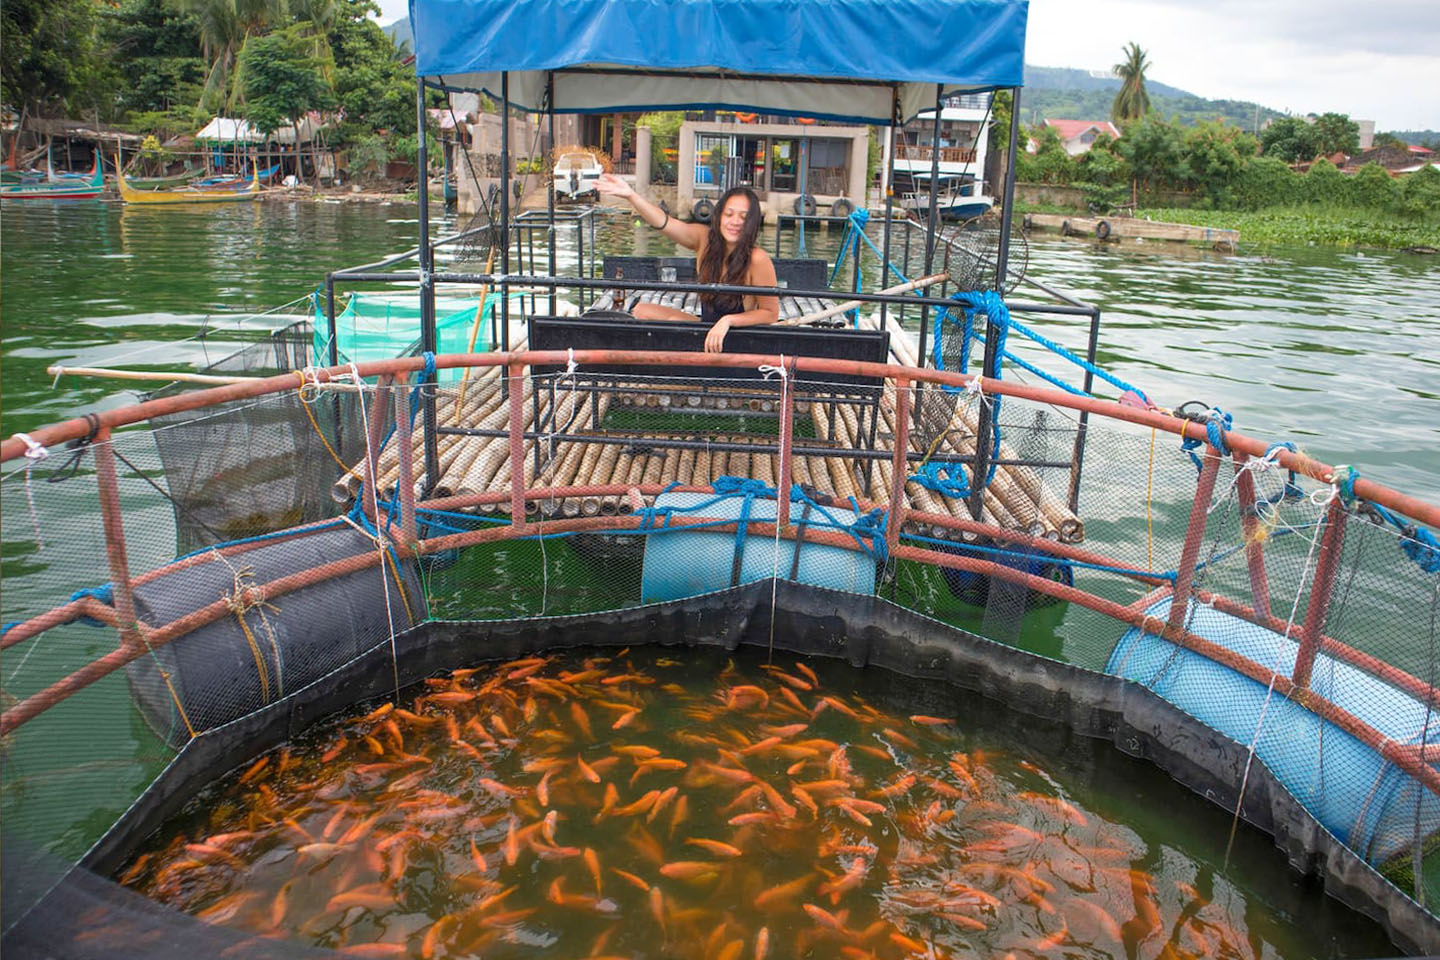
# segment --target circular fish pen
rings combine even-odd
[[[1399,950],[1440,953],[1440,773],[1433,738],[1440,611],[1440,507],[1236,431],[1221,409],[1167,411],[1096,363],[1099,309],[1025,278],[1009,177],[998,226],[938,231],[945,100],[1021,86],[1026,2],[890,4],[852,0],[825,5],[827,40],[778,59],[768,39],[811,35],[813,11],[800,4],[413,0],[418,170],[427,172],[426,86],[487,94],[501,109],[554,114],[705,108],[796,118],[793,186],[795,257],[774,256],[774,287],[701,282],[693,263],[662,257],[609,258],[596,274],[593,210],[511,214],[509,123],[501,123],[500,183],[470,229],[432,243],[427,188],[418,190],[419,245],[407,254],[330,274],[313,298],[316,322],[275,332],[219,370],[256,373],[9,437],[0,449],[5,556],[3,948],[8,956],[329,956],[866,957],[1297,955],[1383,949],[1372,928],[1315,897],[1316,889],[1372,921]],[[824,120],[896,129],[928,113],[930,198],[872,219],[829,174],[808,180]],[[776,301],[772,325],[721,330],[724,353],[706,352],[709,325],[627,320],[640,301],[689,314],[715,293]],[[377,283],[417,287],[415,326],[384,296],[337,313],[336,295]],[[846,230],[834,268],[805,254],[807,220]],[[1085,784],[1128,780],[1141,760],[1178,781],[1104,793]],[[1089,327],[1088,342],[1065,342],[1030,326],[1035,316]],[[574,229],[576,278],[558,277],[557,229]],[[708,185],[745,173],[721,144]],[[1005,380],[1005,365],[1043,378],[1046,388]],[[1010,155],[1018,147],[1019,100],[1011,100]],[[532,30],[563,15],[579,29]],[[1076,380],[1038,367],[1058,358]],[[862,292],[867,257],[881,277]]]
[[[1001,426],[1011,443],[1052,430],[1046,411],[1065,403],[1092,413],[1087,440],[1107,463],[1149,452],[1152,431],[1204,438],[1198,471],[1181,450],[1143,481],[1169,513],[1152,538],[1122,542],[1125,513],[1087,510],[1083,545],[932,510],[939,500],[882,447],[874,490],[914,494],[918,502],[851,500],[799,483],[785,499],[759,479],[667,468],[633,452],[624,485],[555,485],[550,471],[592,445],[526,432],[522,415],[538,392],[584,390],[583,372],[615,356],[574,351],[571,372],[545,373],[554,353],[480,359],[470,382],[437,388],[436,405],[491,404],[507,430],[487,442],[545,462],[447,498],[406,496],[425,454],[418,432],[388,431],[423,400],[402,378],[431,364],[424,357],[359,366],[360,388],[339,370],[266,380],[160,400],[40,432],[35,444],[78,437],[88,469],[52,485],[32,458],[3,484],[8,533],[51,528],[73,503],[99,502],[114,580],[7,629],[3,642],[89,650],[106,624],[121,644],[5,709],[8,773],[40,791],[6,811],[12,831],[82,802],[43,793],[52,721],[90,723],[133,695],[163,764],[72,867],[11,844],[6,948],[80,957],[154,937],[190,950],[285,956],[320,947],[362,955],[444,956],[487,950],[586,949],[657,957],[656,932],[680,954],[854,949],[894,957],[941,952],[1212,951],[1255,935],[1283,954],[1376,942],[1324,927],[1322,946],[1296,946],[1289,915],[1260,920],[1250,905],[1280,894],[1243,884],[1241,872],[1291,865],[1409,951],[1435,943],[1435,918],[1395,883],[1424,889],[1434,812],[1423,746],[1433,691],[1424,681],[1427,622],[1385,613],[1404,590],[1423,602],[1435,588],[1422,531],[1385,520],[1413,504],[1362,478],[1323,484],[1333,469],[1180,419],[995,380],[982,403],[1005,398]],[[133,575],[128,562],[165,548],[123,518],[153,508],[154,491],[113,464],[145,464],[158,443],[236,430],[253,456],[283,419],[314,435],[333,399],[351,414],[359,492],[344,514],[215,545]],[[1154,763],[1217,808],[1193,820],[1205,850],[1152,877],[1174,841],[1114,847],[1133,828],[1102,810],[1133,801],[1077,802],[1090,774],[1051,774],[1089,741],[1100,770],[1126,755]],[[881,419],[917,425],[923,411],[893,385],[964,383],[963,374],[861,365],[883,381]],[[770,385],[795,422],[768,441],[778,459],[828,413],[819,399],[796,415],[794,376]],[[1046,743],[976,766],[974,727],[998,707],[1017,718],[987,742]],[[666,834],[659,861],[600,827],[641,822]],[[755,899],[792,881],[805,893],[771,921]],[[941,857],[918,875],[894,860],[903,840]],[[526,392],[484,375],[502,365],[531,372]],[[628,355],[632,367],[684,364],[684,354]],[[733,916],[701,916],[712,898],[738,898]],[[43,546],[50,558],[91,551],[85,540]],[[1385,577],[1384,603],[1346,588]],[[842,448],[858,485],[868,447]],[[685,795],[694,832],[671,820]],[[616,508],[565,513],[593,496]],[[690,674],[690,686],[665,687],[665,670]],[[291,902],[318,925],[286,924]],[[1169,623],[1174,596],[1190,598],[1177,625]],[[419,895],[414,869],[445,895]],[[1269,617],[1251,606],[1263,581]],[[150,418],[155,430],[108,432]],[[376,494],[367,477],[395,474]],[[478,363],[441,356],[436,368]],[[1117,476],[1091,471],[1100,491]],[[1388,647],[1369,640],[1388,623]]]

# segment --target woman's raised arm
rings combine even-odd
[[[701,224],[687,223],[672,217],[669,213],[635,192],[628,182],[615,175],[606,173],[601,175],[596,184],[597,191],[601,194],[628,200],[642,220],[683,247],[698,251],[708,229]]]

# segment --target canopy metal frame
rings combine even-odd
[[[417,76],[417,129],[420,188],[418,196],[422,349],[433,352],[436,342],[434,249],[431,244],[424,100],[427,87],[448,92],[459,88],[438,77]],[[501,246],[500,273],[494,280],[500,291],[500,342],[510,345],[510,185],[509,129],[512,112],[509,71],[500,71],[500,108],[501,121],[500,202],[498,233]],[[656,70],[632,67],[578,65],[547,70],[541,111],[544,116],[554,149],[555,75],[594,75],[634,77],[639,85],[648,77],[675,76],[696,79],[713,78],[716,73],[698,70]],[[1020,88],[1010,87],[1012,97],[1007,162],[996,273],[996,290],[1002,294],[1008,270],[1010,232],[1013,222],[1014,160],[1018,137]],[[876,79],[833,79],[725,72],[725,78],[766,82],[846,84],[868,88],[888,87],[892,93],[888,135],[892,140],[903,122],[899,82]],[[926,273],[930,274],[938,244],[939,135],[946,85],[935,83],[931,192],[926,228]],[[438,477],[434,376],[422,377],[423,434],[427,484],[433,485]],[[889,284],[892,231],[894,150],[887,157],[882,283]],[[549,278],[556,280],[557,261],[554,180],[547,188]],[[929,311],[940,302],[921,302],[919,362],[926,366]],[[988,373],[996,365],[995,338],[986,338],[983,368]],[[980,425],[981,436],[989,429],[989,408],[982,405]],[[745,292],[742,286],[710,285],[717,292]],[[782,116],[785,112],[761,106],[749,106],[755,112]],[[333,281],[327,277],[327,305],[333,315]],[[978,517],[981,502],[977,490],[970,503],[971,512]],[[550,291],[550,312],[556,311],[558,283]],[[981,454],[976,465],[977,476],[987,468],[985,454]],[[878,301],[883,314],[894,301],[883,297]],[[331,363],[337,363],[335,337],[331,340]],[[352,280],[363,274],[347,272]],[[665,289],[684,285],[662,284]],[[1083,449],[1077,445],[1077,460]]]

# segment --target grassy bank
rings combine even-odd
[[[1415,246],[1440,247],[1440,216],[1410,218],[1351,206],[1330,206],[1306,204],[1265,208],[1257,211],[1215,211],[1170,208],[1142,209],[1137,215],[1159,221],[1238,230],[1243,245],[1295,245],[1314,244],[1400,248]]]

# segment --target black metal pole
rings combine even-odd
[[[509,83],[508,70],[501,74],[502,101],[501,106],[501,174],[500,225],[499,236],[501,247],[501,274],[508,274],[510,269],[510,219],[509,215],[510,171],[509,144],[510,108],[508,92]],[[509,324],[509,281],[501,281],[501,323],[502,349],[508,351],[511,343]]]
[[[1080,485],[1088,430],[1088,411],[1082,411],[1079,416],[1077,432],[1073,451],[1068,496],[1068,504],[1072,513],[1078,513]],[[1087,350],[1087,360],[1093,369],[1098,347],[1098,336],[1101,323],[1101,311],[1096,307],[1091,314]],[[1092,391],[1094,375],[1091,370],[1087,369],[1084,376],[1083,389],[1088,395]]]
[[[555,222],[555,197],[554,178],[550,175],[548,191],[548,246],[549,254],[548,267],[550,275],[555,276],[557,269],[557,240]],[[553,158],[555,151],[555,112],[553,71],[547,72],[546,107],[548,128],[549,150]],[[550,296],[549,311],[553,316],[557,309],[557,290],[552,288]]]
[[[1006,175],[998,250],[997,248],[995,291],[1003,296],[1008,270],[1009,238],[1013,214],[1013,203],[1020,108],[1020,87],[1012,89],[1012,102]],[[972,479],[969,505],[972,516],[977,519],[981,516],[984,481],[992,456],[998,456],[999,451],[989,449],[988,440],[992,433],[993,410],[991,401],[982,400],[977,419],[976,462]],[[982,376],[998,375],[1000,359],[996,350],[998,338],[992,335],[991,318],[987,318],[987,331],[982,369]]]
[[[928,214],[925,254],[925,276],[931,275],[937,241],[938,221],[938,186],[940,155],[940,140],[942,105],[942,86],[937,83],[932,134],[931,192]],[[921,369],[927,365],[926,360],[930,307],[925,304],[922,308],[919,336],[918,362]],[[915,409],[918,414],[923,384],[916,383],[914,391]]]
[[[895,151],[895,131],[900,122],[898,88],[892,91],[892,108],[890,124],[887,130],[888,146],[884,179],[883,197],[885,212],[885,222],[883,230],[881,279],[880,290],[889,287],[893,207],[893,186]],[[885,329],[887,325],[888,307],[885,303],[880,306],[880,328]]]
[[[421,340],[421,351],[435,353],[437,348],[433,269],[433,253],[429,233],[428,178],[428,154],[426,138],[425,86],[423,78],[418,78],[416,108],[419,243],[418,247],[420,288]],[[434,488],[440,481],[436,428],[435,391],[429,384],[434,380],[425,380],[421,393],[424,424],[423,438],[426,492]]]

